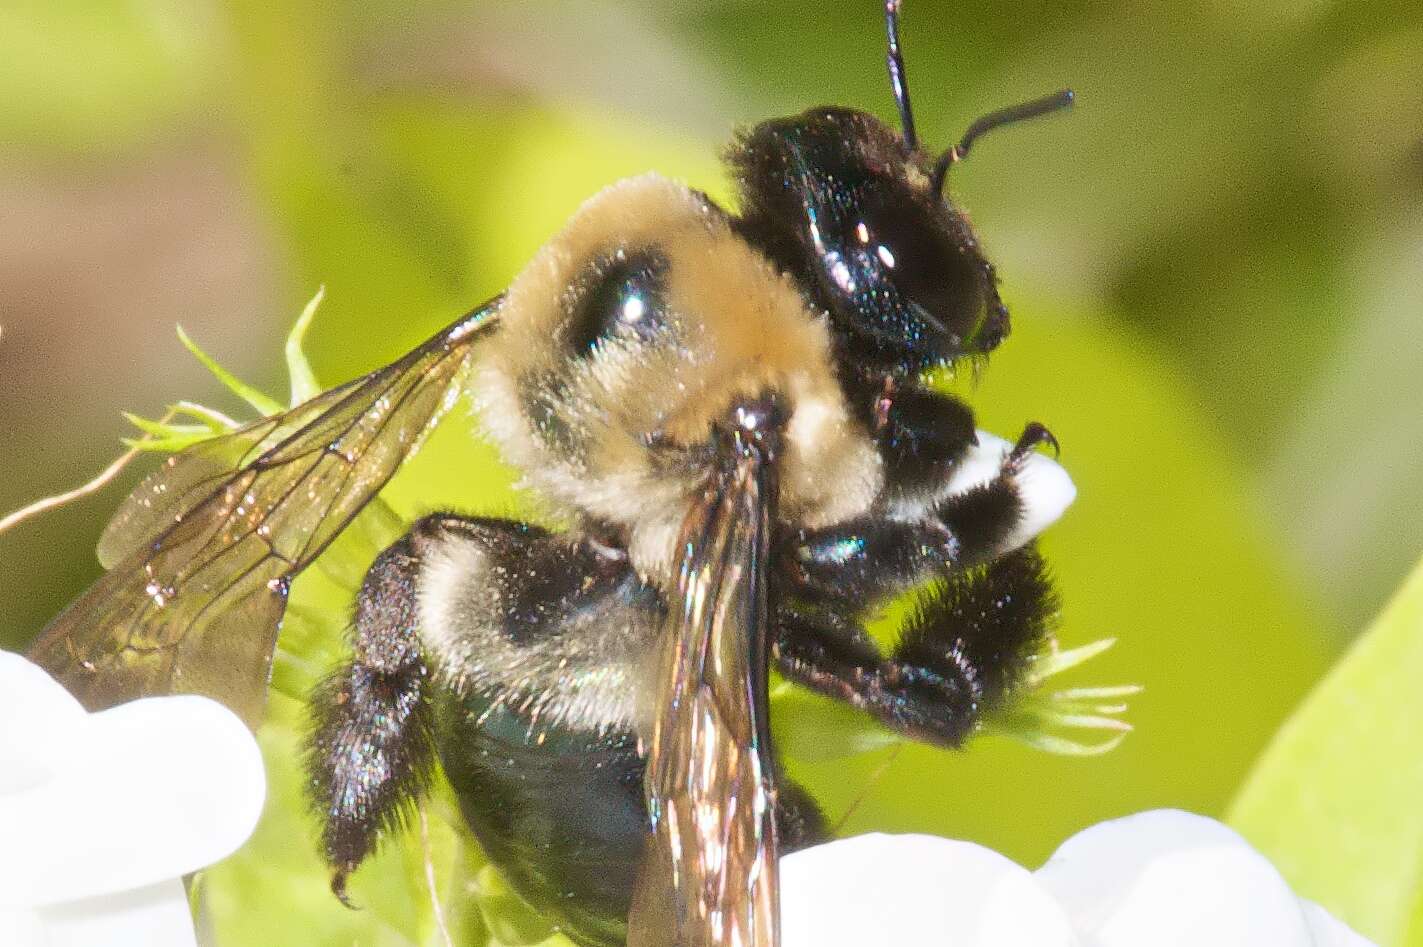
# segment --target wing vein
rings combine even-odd
[[[394,363],[324,393],[283,414],[261,420],[174,456],[134,491],[100,541],[100,558],[113,568],[43,631],[30,654],[93,710],[139,696],[177,691],[200,693],[223,700],[254,724],[260,718],[275,640],[282,621],[290,579],[314,561],[389,481],[431,426],[453,403],[454,386],[465,376],[473,343],[497,323],[499,298],[450,325]]]

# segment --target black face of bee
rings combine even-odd
[[[828,310],[847,348],[867,367],[913,372],[995,348],[1009,333],[1008,312],[997,294],[995,275],[966,219],[938,195],[925,157],[905,144],[903,138],[866,113],[840,108],[816,108],[799,116],[762,123],[740,138],[727,156],[739,178],[743,204],[741,232],[789,272],[797,275],[818,306]]]

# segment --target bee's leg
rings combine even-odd
[[[922,505],[931,502],[946,480],[977,443],[974,418],[970,408],[952,395],[914,386],[865,393],[872,407],[866,419],[874,433],[886,477],[886,494],[891,503]]]
[[[308,784],[323,820],[322,838],[325,856],[332,869],[332,891],[344,901],[346,879],[372,850],[382,833],[398,825],[428,784],[434,760],[429,674],[417,638],[418,614],[417,581],[421,565],[418,528],[382,552],[368,571],[356,600],[352,659],[319,684],[311,699],[314,726],[307,745]]]
[[[1059,467],[1033,454],[1039,444],[1058,445],[1051,433],[1039,423],[1028,424],[1015,444],[1011,445],[976,429],[972,410],[954,395],[912,385],[902,385],[878,376],[844,378],[863,421],[874,435],[886,482],[879,502],[888,519],[911,522],[927,519],[939,521],[956,539],[955,563],[980,562],[1026,543],[1061,514],[1074,495],[1071,483]]]
[[[812,689],[864,709],[891,728],[918,739],[946,746],[959,746],[985,710],[1015,684],[1046,634],[1056,611],[1056,600],[1041,560],[1032,547],[1024,547],[978,568],[953,574],[922,592],[892,654],[886,658],[852,613],[836,602],[785,604],[778,611],[774,656],[783,675]]]
[[[797,592],[818,602],[834,602],[856,610],[871,602],[891,596],[950,569],[959,559],[959,541],[945,525],[933,517],[911,522],[866,516],[821,529],[797,531],[782,543],[779,558]]]
[[[1075,496],[1075,489],[1063,469],[1033,450],[1042,443],[1057,447],[1056,439],[1045,427],[1035,422],[1028,424],[1012,448],[999,439],[981,435],[979,445],[968,453],[948,482],[949,492],[936,502],[930,513],[958,539],[960,564],[981,562],[1025,545],[1060,516]]]
[[[790,778],[782,774],[776,778],[776,820],[780,846],[784,854],[829,841],[831,833],[823,812],[808,791]]]

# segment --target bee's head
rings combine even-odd
[[[994,349],[1009,332],[1008,311],[999,298],[994,270],[984,255],[967,219],[933,189],[932,161],[905,144],[904,138],[867,113],[841,108],[817,108],[794,117],[760,123],[739,138],[729,156],[741,186],[743,227],[780,265],[801,276],[861,361],[914,371]]]
[[[803,283],[834,321],[839,343],[849,348],[855,361],[876,369],[912,372],[993,350],[1009,334],[1009,314],[998,294],[996,276],[965,215],[943,196],[948,169],[967,152],[976,136],[999,126],[1060,108],[1072,102],[1072,93],[1065,91],[987,115],[972,124],[958,144],[935,156],[925,151],[917,140],[898,38],[899,0],[886,0],[890,74],[903,130],[897,132],[867,113],[838,107],[815,108],[793,117],[764,122],[739,135],[726,156],[738,181],[742,201],[740,229],[749,240]]]

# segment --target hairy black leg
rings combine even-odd
[[[1016,444],[1003,456],[996,475],[970,488],[951,493],[927,507],[917,502],[898,503],[887,496],[883,511],[821,529],[799,531],[782,543],[782,557],[792,581],[814,598],[859,603],[884,598],[949,570],[980,562],[1030,537],[1014,537],[1033,498],[1025,493],[1020,474],[1036,446],[1047,443],[1057,450],[1057,441],[1045,427],[1035,422],[1028,424]],[[978,442],[970,428],[968,441],[953,440],[960,445],[951,462],[948,454],[939,454],[935,473],[940,479],[930,493],[952,488],[953,466]]]
[[[960,561],[965,564],[980,562],[1002,550],[1006,541],[1015,534],[1025,514],[1030,498],[1025,496],[1019,476],[1036,446],[1047,443],[1056,451],[1058,447],[1055,437],[1041,424],[1032,422],[1027,425],[1014,446],[1004,458],[996,476],[984,483],[942,499],[933,509],[937,519],[957,538]]]
[[[961,460],[977,443],[974,414],[967,404],[950,394],[922,387],[914,378],[860,369],[842,360],[838,377],[851,409],[873,438],[882,461],[885,478],[883,498],[889,505],[921,508],[930,503]]]
[[[1030,544],[1007,554],[978,569],[953,575],[943,582],[930,585],[918,598],[910,617],[903,627],[891,660],[897,665],[921,668],[946,676],[960,676],[973,691],[979,707],[990,706],[1018,683],[1031,656],[1045,643],[1058,611],[1058,601],[1045,565],[1035,546]]]
[[[410,806],[427,788],[434,760],[429,671],[422,657],[418,636],[418,581],[423,543],[441,528],[439,517],[422,520],[409,534],[381,553],[370,568],[357,597],[352,632],[353,658],[318,685],[311,699],[313,726],[307,745],[308,786],[323,821],[322,838],[324,854],[332,870],[332,891],[344,900],[346,879],[373,849],[382,834],[400,825]]]
[[[953,469],[977,443],[974,417],[970,407],[951,395],[917,387],[903,387],[878,400],[876,437],[886,476],[886,497],[893,502],[928,496],[950,475]]]
[[[780,559],[794,585],[815,600],[831,600],[860,606],[899,592],[944,571],[958,558],[958,542],[947,527],[933,519],[910,522],[871,517],[863,517],[820,530],[799,530],[783,544]]]
[[[781,775],[777,777],[776,810],[777,827],[782,853],[788,853],[828,841],[830,834],[823,812],[808,791],[788,777]]]
[[[1024,547],[978,568],[954,574],[922,591],[891,655],[887,658],[851,616],[833,606],[786,605],[778,613],[774,656],[783,675],[808,687],[866,710],[888,726],[917,739],[948,746],[960,745],[984,711],[1010,690],[1045,637],[1056,611],[1056,600],[1041,559],[1032,547]]]
[[[782,675],[809,688],[862,709],[892,729],[919,740],[941,745],[959,746],[972,722],[972,691],[960,677],[897,665],[887,658],[855,622],[833,611],[783,610],[779,618],[773,656]]]

